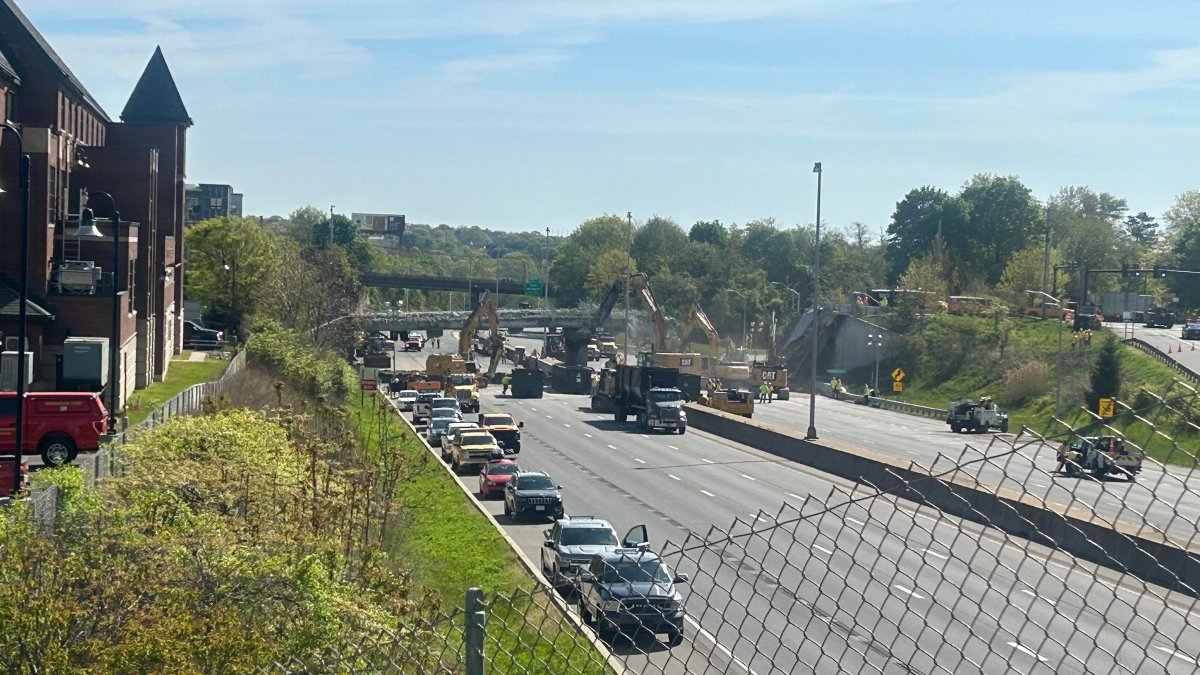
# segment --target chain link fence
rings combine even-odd
[[[1178,382],[1163,394],[1140,393],[1131,401],[1116,401],[1112,418],[1084,415],[1041,432],[973,436],[956,456],[940,456],[933,466],[890,470],[888,483],[859,480],[785,502],[776,510],[734,520],[651,551],[628,547],[584,562],[568,574],[570,582],[561,595],[542,589],[486,597],[470,592],[464,607],[432,617],[404,634],[385,634],[372,644],[344,645],[334,652],[273,664],[263,672],[379,672],[556,673],[614,671],[640,673],[1190,673],[1200,671],[1200,524],[1200,490],[1196,468],[1198,392]],[[570,647],[600,638],[614,657],[609,664],[573,661]],[[548,626],[568,642],[538,642]],[[528,612],[529,602],[543,603],[547,612]],[[590,626],[579,634],[569,629],[577,621]]]

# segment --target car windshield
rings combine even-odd
[[[486,472],[489,475],[511,475],[517,473],[519,469],[517,465],[513,464],[498,464],[489,466]]]
[[[485,424],[498,426],[505,425],[510,425],[515,426],[515,425],[511,416],[505,415],[489,415],[485,417]]]
[[[673,391],[661,391],[651,392],[651,401],[655,403],[674,402],[680,400],[680,395],[678,391],[671,390]]]
[[[418,396],[418,400],[423,403],[428,403],[432,401],[440,395],[436,394],[421,394]]]
[[[471,433],[469,434],[463,434],[461,440],[461,445],[492,445],[492,439],[490,435],[487,434]]]
[[[474,379],[472,375],[458,374],[449,376],[453,384],[457,386],[462,385],[470,385],[474,383]]]
[[[671,582],[671,578],[667,573],[666,568],[657,560],[637,560],[629,559],[605,564],[602,581],[610,583],[640,583],[653,582],[666,584]]]
[[[432,408],[432,417],[448,417],[457,418],[459,411],[453,408],[445,407]]]
[[[541,475],[519,477],[516,488],[522,490],[552,490],[556,487],[549,477]]]
[[[441,398],[436,398],[432,400],[433,407],[440,408],[457,408],[458,403],[456,399],[445,397]]]
[[[431,423],[431,428],[436,431],[444,430],[448,424],[456,419],[452,417],[434,417]]]
[[[406,398],[410,397],[415,398],[420,394],[414,390],[404,390],[398,393],[399,397]]]
[[[618,542],[616,537],[611,529],[598,527],[578,528],[573,527],[562,530],[561,544],[565,546],[583,546],[587,545],[606,546],[616,546]]]

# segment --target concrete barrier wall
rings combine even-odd
[[[849,480],[864,483],[915,502],[926,503],[948,514],[1002,530],[1007,533],[1049,547],[1061,549],[1077,557],[1194,597],[1200,597],[1200,550],[1190,551],[1185,544],[1179,544],[1152,532],[1143,532],[1123,522],[1111,523],[1089,511],[1070,508],[997,487],[980,484],[964,476],[936,478],[927,471],[897,459],[828,440],[807,441],[801,433],[728,414],[690,403],[687,408],[689,426]]]

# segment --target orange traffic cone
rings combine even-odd
[[[1168,352],[1166,353],[1171,354],[1172,352],[1172,347],[1170,344],[1168,347]]]
[[[1195,351],[1196,349],[1196,347],[1195,342],[1192,342],[1190,351]]]

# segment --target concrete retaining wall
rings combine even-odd
[[[1141,531],[1123,522],[1111,523],[1089,511],[1080,510],[972,481],[964,476],[936,478],[924,470],[894,458],[827,440],[807,441],[801,433],[750,420],[689,403],[687,409],[689,426],[852,481],[860,481],[909,500],[932,505],[948,514],[989,526],[1048,547],[1061,549],[1077,557],[1194,597],[1200,596],[1200,552],[1152,532]]]

